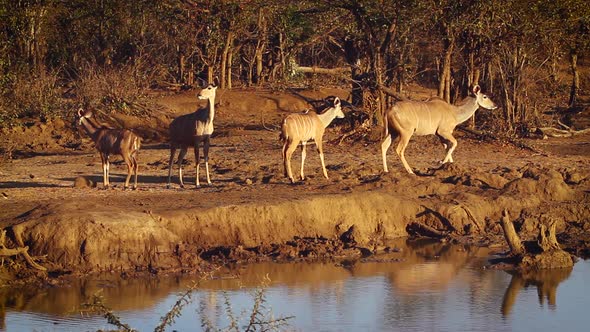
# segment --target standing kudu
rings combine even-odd
[[[169,128],[170,142],[170,155],[168,173],[167,188],[170,188],[171,180],[172,167],[176,149],[180,147],[180,152],[178,158],[179,176],[180,188],[184,187],[182,168],[182,164],[187,151],[188,147],[194,147],[196,176],[196,186],[200,188],[199,175],[200,160],[199,155],[199,146],[202,141],[203,145],[203,151],[206,171],[207,183],[211,185],[209,170],[208,157],[210,141],[210,137],[214,130],[215,99],[217,86],[210,84],[201,90],[197,96],[198,98],[207,100],[207,107],[199,109],[195,112],[178,117],[172,121]]]
[[[290,179],[291,183],[295,183],[292,172],[290,160],[299,143],[301,142],[301,173],[300,171],[301,180],[305,180],[304,173],[304,164],[306,156],[306,147],[307,141],[314,139],[320,158],[324,176],[328,180],[327,170],[326,172],[322,143],[323,135],[326,127],[331,123],[334,118],[342,118],[345,116],[341,108],[341,103],[337,96],[334,100],[333,105],[321,114],[311,112],[300,114],[292,114],[288,116],[283,120],[281,133],[280,137],[283,142],[282,154],[284,166],[284,175]]]
[[[134,182],[133,189],[137,189],[138,165],[136,157],[141,144],[140,138],[128,129],[113,129],[97,123],[92,117],[92,112],[89,110],[83,111],[81,108],[77,113],[76,120],[77,124],[82,127],[85,131],[93,140],[96,148],[99,152],[101,157],[103,172],[103,183],[105,188],[110,187],[109,178],[109,169],[110,165],[109,158],[110,154],[117,154],[122,156],[124,161],[127,166],[127,175],[124,188],[128,189],[132,171],[134,174]]]
[[[441,99],[435,99],[427,101],[402,101],[397,103],[386,112],[384,119],[385,134],[381,147],[384,171],[388,172],[386,157],[386,153],[394,138],[400,136],[396,151],[408,173],[414,174],[405,158],[404,153],[412,135],[437,135],[446,149],[446,155],[441,163],[453,162],[452,154],[458,144],[452,133],[456,126],[470,118],[480,106],[487,109],[493,109],[497,108],[496,104],[486,95],[480,92],[480,88],[477,84],[473,89],[475,97],[468,97],[457,106],[452,105]]]

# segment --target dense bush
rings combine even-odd
[[[590,49],[590,7],[582,0],[499,1],[367,0],[302,0],[286,2],[277,0],[225,1],[191,0],[145,0],[132,2],[110,1],[0,1],[0,90],[0,121],[5,124],[15,118],[29,116],[42,118],[60,114],[67,104],[79,104],[130,113],[145,111],[144,98],[147,87],[180,89],[199,85],[218,76],[221,88],[258,85],[287,86],[296,83],[300,86],[311,86],[329,81],[348,85],[351,90],[351,102],[378,120],[387,102],[383,87],[402,95],[409,83],[436,88],[439,96],[451,102],[464,97],[476,82],[486,91],[494,94],[502,109],[497,128],[505,128],[507,133],[515,133],[522,123],[535,123],[546,108],[575,105],[586,78],[581,73],[586,66],[584,57]],[[297,72],[297,68],[316,68],[335,69],[330,76]]]

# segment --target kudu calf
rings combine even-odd
[[[170,144],[170,155],[168,173],[167,188],[170,188],[171,180],[172,167],[176,149],[180,147],[180,152],[178,157],[179,177],[180,187],[184,187],[182,168],[182,164],[188,148],[190,146],[194,147],[196,176],[196,186],[200,188],[199,175],[200,160],[199,155],[199,146],[202,141],[203,145],[203,151],[205,164],[207,183],[211,184],[208,161],[208,157],[210,141],[210,137],[214,130],[215,99],[217,86],[210,84],[201,90],[197,96],[198,98],[207,100],[207,107],[199,109],[195,112],[178,117],[172,121],[169,128]]]
[[[299,143],[301,142],[301,173],[300,171],[301,180],[305,180],[304,173],[304,164],[306,156],[306,147],[307,141],[314,139],[320,158],[324,176],[328,180],[327,170],[326,172],[322,143],[323,135],[326,127],[331,123],[334,118],[343,118],[344,114],[341,108],[341,101],[336,96],[332,106],[322,113],[309,112],[300,114],[292,114],[288,116],[283,120],[280,138],[283,142],[282,154],[284,166],[284,175],[290,179],[291,183],[295,183],[292,172],[290,160]]]
[[[405,158],[404,153],[412,135],[437,135],[446,149],[446,155],[441,163],[453,162],[452,154],[458,144],[452,133],[456,126],[470,118],[480,106],[487,109],[493,109],[497,108],[496,104],[486,95],[480,92],[480,88],[477,84],[473,89],[474,97],[468,97],[457,106],[452,105],[441,99],[434,99],[427,101],[400,101],[387,111],[384,118],[385,134],[381,147],[384,171],[388,172],[386,153],[395,137],[400,136],[396,151],[408,173],[414,174]]]
[[[103,184],[106,189],[110,186],[109,177],[109,169],[110,165],[109,158],[110,154],[117,154],[122,156],[124,161],[127,166],[127,175],[124,188],[128,189],[132,171],[134,174],[134,182],[133,189],[137,189],[138,165],[136,157],[141,144],[140,138],[128,129],[113,129],[97,123],[92,117],[92,112],[89,110],[83,111],[81,108],[77,113],[76,119],[77,124],[82,127],[85,131],[93,140],[96,148],[99,152],[101,157],[103,172]]]

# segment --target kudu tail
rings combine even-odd
[[[284,143],[286,140],[287,139],[285,127],[286,119],[282,121],[282,123],[279,135],[279,139],[281,143]]]

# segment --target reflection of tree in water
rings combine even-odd
[[[544,305],[544,299],[546,298],[550,309],[555,309],[556,301],[556,293],[558,285],[569,277],[572,271],[572,268],[563,268],[561,269],[549,269],[534,271],[517,272],[512,274],[512,278],[503,298],[501,309],[502,315],[506,316],[509,315],[521,289],[526,288],[531,285],[536,286],[540,305]]]

